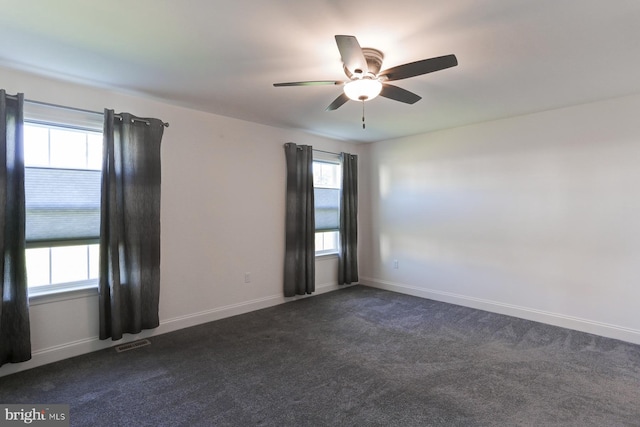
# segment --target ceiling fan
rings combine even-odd
[[[384,56],[382,52],[376,49],[368,48],[361,48],[355,36],[345,35],[336,35],[335,39],[342,58],[344,71],[349,80],[345,81],[324,80],[318,81],[306,81],[282,83],[275,83],[274,87],[297,86],[343,85],[343,93],[334,100],[326,109],[327,111],[336,110],[349,100],[366,101],[373,99],[379,95],[390,99],[409,104],[413,104],[421,99],[419,95],[388,83],[389,82],[417,76],[437,71],[458,65],[456,56],[452,54],[408,63],[380,71]]]

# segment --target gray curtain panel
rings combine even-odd
[[[124,333],[136,333],[159,326],[160,248],[160,200],[161,174],[160,145],[164,129],[162,121],[155,119],[139,119],[127,113],[120,114],[120,118],[114,116],[113,110],[105,110],[101,210],[99,299],[100,339],[119,340]]]
[[[290,297],[296,295],[310,294],[315,291],[315,226],[314,203],[313,170],[313,151],[311,146],[288,143],[284,145],[285,151],[287,172],[286,193],[286,229],[284,279],[284,297]]]
[[[340,210],[340,246],[338,276],[338,283],[341,285],[354,283],[358,283],[357,240],[358,188],[358,179],[357,156],[346,153],[341,153],[342,163],[343,168]]]
[[[31,351],[25,249],[25,201],[24,178],[23,119],[23,94],[8,96],[4,90],[0,90],[0,252],[2,256],[0,263],[0,276],[2,280],[0,287],[0,364],[21,362],[31,359]]]

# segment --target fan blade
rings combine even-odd
[[[414,93],[393,85],[388,84],[384,84],[381,91],[380,96],[382,96],[394,100],[409,104],[414,104],[422,98],[420,96]]]
[[[397,66],[383,71],[379,73],[379,77],[386,76],[387,81],[391,81],[404,79],[437,71],[459,65],[458,64],[456,56],[452,54],[444,56],[427,59]]]
[[[331,81],[328,80],[324,81],[306,81],[296,82],[278,83],[274,83],[273,86],[275,87],[298,86],[309,86],[332,85],[339,85],[344,83],[341,81]]]
[[[368,66],[364,55],[356,37],[344,35],[336,35],[335,38],[344,66],[353,74],[359,73],[363,74],[368,72]]]
[[[337,109],[347,102],[349,99],[345,93],[343,93],[335,99],[326,109],[326,111],[332,111]]]

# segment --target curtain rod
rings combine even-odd
[[[326,151],[317,149],[313,149],[312,151],[313,151],[329,154],[334,155],[338,155],[338,156],[342,154],[340,153],[338,153]]]
[[[104,113],[96,111],[78,108],[66,106],[63,105],[27,99],[24,99],[24,102],[27,103],[45,106],[55,108],[68,110],[82,112],[90,114],[104,115]],[[135,121],[140,121],[149,124],[149,122],[142,119],[134,118]],[[12,99],[17,99],[16,95],[5,95]],[[122,119],[122,116],[119,114],[114,114],[114,118],[115,117]],[[169,122],[163,122],[164,127],[169,127]]]
[[[316,149],[312,149],[312,151],[324,153],[333,155],[340,156],[342,155],[342,153],[338,153],[322,150]],[[351,156],[353,156],[353,154],[348,153],[344,153]],[[299,146],[298,149],[301,149]]]
[[[342,153],[337,153],[321,150],[313,149],[313,151],[329,154],[333,155],[342,156],[343,154],[347,156],[358,156],[353,154],[344,152]]]
[[[104,115],[104,112],[101,112],[90,110],[78,108],[66,106],[58,104],[50,103],[26,99],[24,101],[28,103],[56,108],[69,110],[87,113],[91,114]],[[145,122],[148,126],[149,122],[143,119],[134,118],[133,121]],[[169,122],[161,122],[165,127],[169,127]],[[122,119],[122,116],[119,114],[114,114],[114,117]]]
[[[327,151],[317,149],[313,149],[312,147],[312,151],[324,153],[334,155],[340,156],[343,153],[338,153]],[[286,146],[290,144],[294,144],[295,145],[293,142],[289,142],[284,144]],[[299,150],[303,150],[301,146],[297,146],[298,151]]]

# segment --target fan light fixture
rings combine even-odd
[[[365,77],[366,78],[356,79],[352,80],[344,85],[344,92],[349,99],[357,101],[368,101],[378,96],[382,89],[382,83],[376,79],[369,78]]]
[[[339,108],[350,100],[361,101],[364,111],[364,103],[379,96],[407,104],[413,104],[422,99],[419,95],[389,83],[397,80],[401,80],[434,72],[459,65],[456,58],[453,54],[416,61],[397,66],[380,71],[384,56],[382,52],[373,48],[362,48],[355,36],[343,35],[336,35],[335,39],[341,58],[345,74],[348,80],[327,80],[274,83],[274,87],[299,86],[316,86],[320,85],[335,86],[342,86],[343,91],[325,110],[332,111]]]

